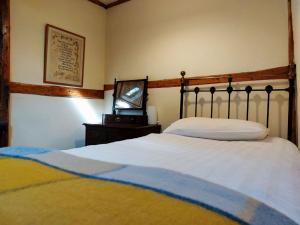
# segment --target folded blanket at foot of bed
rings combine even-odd
[[[150,168],[116,164],[91,160],[77,157],[58,151],[50,151],[46,149],[22,148],[5,148],[0,150],[0,225],[16,225],[21,224],[42,225],[97,224],[112,225],[128,224],[132,225],[163,224],[173,225],[214,224],[253,224],[292,225],[297,224],[281,213],[256,200],[242,194],[203,180],[175,172],[157,168]]]

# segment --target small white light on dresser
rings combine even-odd
[[[147,109],[148,119],[148,123],[151,124],[157,124],[157,120],[158,116],[157,114],[157,110],[155,106],[148,106]]]

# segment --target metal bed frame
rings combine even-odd
[[[187,93],[195,93],[195,117],[199,116],[198,115],[198,98],[200,93],[211,93],[210,105],[211,103],[210,116],[213,119],[214,101],[214,94],[217,92],[223,92],[228,94],[228,105],[227,118],[230,119],[231,105],[231,96],[233,92],[245,92],[247,96],[246,120],[249,120],[249,107],[250,97],[251,93],[256,92],[265,92],[267,95],[267,103],[266,122],[266,126],[269,127],[270,107],[270,97],[273,92],[288,92],[289,96],[288,111],[288,140],[292,141],[293,143],[297,144],[296,135],[296,119],[294,114],[296,102],[295,90],[296,72],[296,64],[289,65],[289,71],[288,76],[289,84],[287,88],[275,88],[271,85],[267,85],[264,89],[260,88],[255,89],[250,84],[243,89],[235,89],[232,85],[233,82],[235,82],[231,75],[227,75],[228,85],[226,89],[222,88],[219,89],[214,86],[208,88],[204,88],[196,87],[193,89],[187,88],[191,80],[194,81],[200,78],[185,78],[186,73],[183,70],[181,73],[180,106],[180,119],[184,118],[183,117],[184,101],[184,95]],[[250,79],[254,81],[257,80],[263,80],[258,77],[255,79]]]

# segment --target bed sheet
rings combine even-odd
[[[261,141],[219,141],[206,139],[185,137],[171,134],[152,134],[144,137],[102,145],[89,146],[81,148],[72,149],[64,151],[65,153],[84,158],[114,163],[147,167],[161,168],[178,172],[206,180],[240,192],[256,199],[276,209],[291,218],[298,223],[300,223],[300,197],[299,193],[300,187],[300,154],[296,146],[290,142],[281,138],[269,137]]]

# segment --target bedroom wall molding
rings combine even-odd
[[[120,0],[113,2],[109,4],[106,4],[100,1],[96,0],[87,0],[105,9],[108,9],[124,3],[129,1],[131,0]]]
[[[96,99],[104,99],[104,90],[85,89],[60,86],[48,85],[37,85],[20,83],[14,82],[10,82],[9,87],[10,93],[30,94],[57,97],[78,97]]]
[[[229,74],[232,77],[234,82],[243,82],[257,80],[275,80],[288,79],[289,77],[290,66],[282,66],[284,67],[279,67],[268,69],[251,72],[232,73],[217,75],[207,75],[192,77],[188,77],[188,81],[187,86],[199,85],[213,84],[222,83],[227,83]],[[181,79],[176,77],[175,79],[171,79],[151,81],[148,82],[148,88],[163,88],[180,87],[180,83]],[[107,84],[103,86],[105,91],[113,90],[113,84]],[[177,76],[180,77],[180,75]]]

